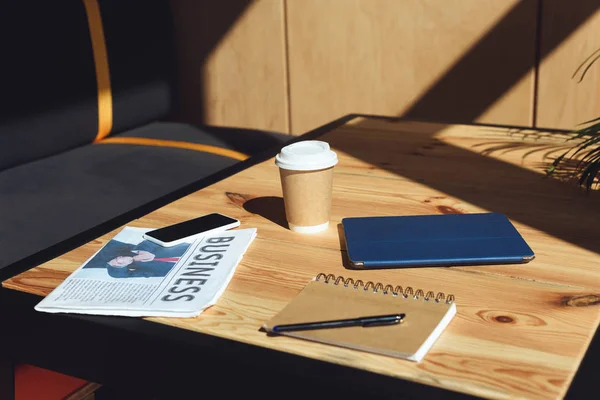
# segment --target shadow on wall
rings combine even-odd
[[[174,50],[178,58],[176,62],[177,68],[176,73],[178,81],[175,82],[178,93],[173,98],[177,100],[184,100],[173,106],[175,114],[171,118],[176,119],[180,116],[186,116],[189,121],[189,116],[194,116],[193,121],[204,121],[204,64],[212,52],[244,13],[248,7],[252,4],[253,0],[229,0],[222,2],[207,0],[170,0],[174,23],[174,40],[178,48]]]
[[[544,43],[540,37],[541,25],[553,23],[539,18],[542,9],[538,9],[538,21],[531,21],[529,16],[536,14],[532,8],[538,8],[538,1],[520,1],[436,82],[429,90],[400,116],[408,118],[463,123],[474,121],[516,84],[532,69],[556,48],[600,8],[599,2],[589,1],[580,1],[568,11],[570,18],[559,24],[552,25],[553,35],[544,37]],[[514,38],[514,30],[525,32],[538,24],[536,46],[539,52],[534,59],[530,55],[536,49],[528,49],[523,46],[514,46],[508,38]],[[502,74],[494,74],[490,71],[497,71],[500,65]],[[544,7],[544,1],[540,0],[539,7]]]

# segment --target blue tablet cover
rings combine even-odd
[[[457,214],[406,216],[360,217],[342,219],[349,261],[354,268],[374,268],[463,265],[519,263],[527,262],[534,258],[534,253],[506,216],[499,213],[481,213],[477,214]]]

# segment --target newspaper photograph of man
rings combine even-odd
[[[83,268],[105,268],[109,276],[117,278],[165,277],[189,247],[191,243],[182,243],[178,245],[170,247],[163,247],[157,244],[144,240],[137,244],[126,243],[113,239],[104,246],[99,253],[94,256]]]

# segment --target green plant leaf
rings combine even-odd
[[[597,49],[581,63],[577,69],[576,69],[571,78],[573,79],[576,75],[579,70],[587,63],[590,62],[587,66],[583,71],[580,78],[579,77],[578,84],[582,81],[586,74],[589,69],[593,64],[596,61],[600,58],[600,54],[596,54],[600,52],[600,49]]]
[[[572,78],[574,78],[578,71],[591,59],[593,58],[596,53],[600,52],[600,49],[597,49],[584,60],[575,71],[572,76]],[[593,61],[592,62],[593,64]]]
[[[581,175],[579,182],[580,185],[584,185],[589,191],[593,185],[596,177],[600,171],[600,162],[596,162],[589,165],[584,169]]]
[[[600,54],[596,56],[587,66],[582,73],[581,77],[579,78],[578,83],[582,81],[588,70],[590,69],[594,62],[600,59]]]
[[[600,117],[599,117],[577,124],[582,127],[573,131],[573,135],[566,141],[570,141],[583,139],[582,141],[574,145],[554,160],[551,165],[547,168],[547,175],[556,174],[561,165],[568,159],[575,161],[576,157],[580,156],[575,167],[575,169],[579,175],[579,184],[590,190],[595,183],[597,184],[596,179],[600,173]],[[600,48],[589,55],[578,67],[572,75],[573,79],[581,70],[581,75],[578,82],[581,82],[593,64],[600,59]]]
[[[578,123],[578,127],[580,125],[585,125],[593,122],[600,121],[600,117],[596,118],[595,118],[591,120],[583,122],[579,124]]]

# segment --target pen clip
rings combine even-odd
[[[361,327],[371,327],[391,325],[400,323],[404,320],[405,314],[400,314],[392,316],[383,319],[379,318],[364,318],[361,322]]]

